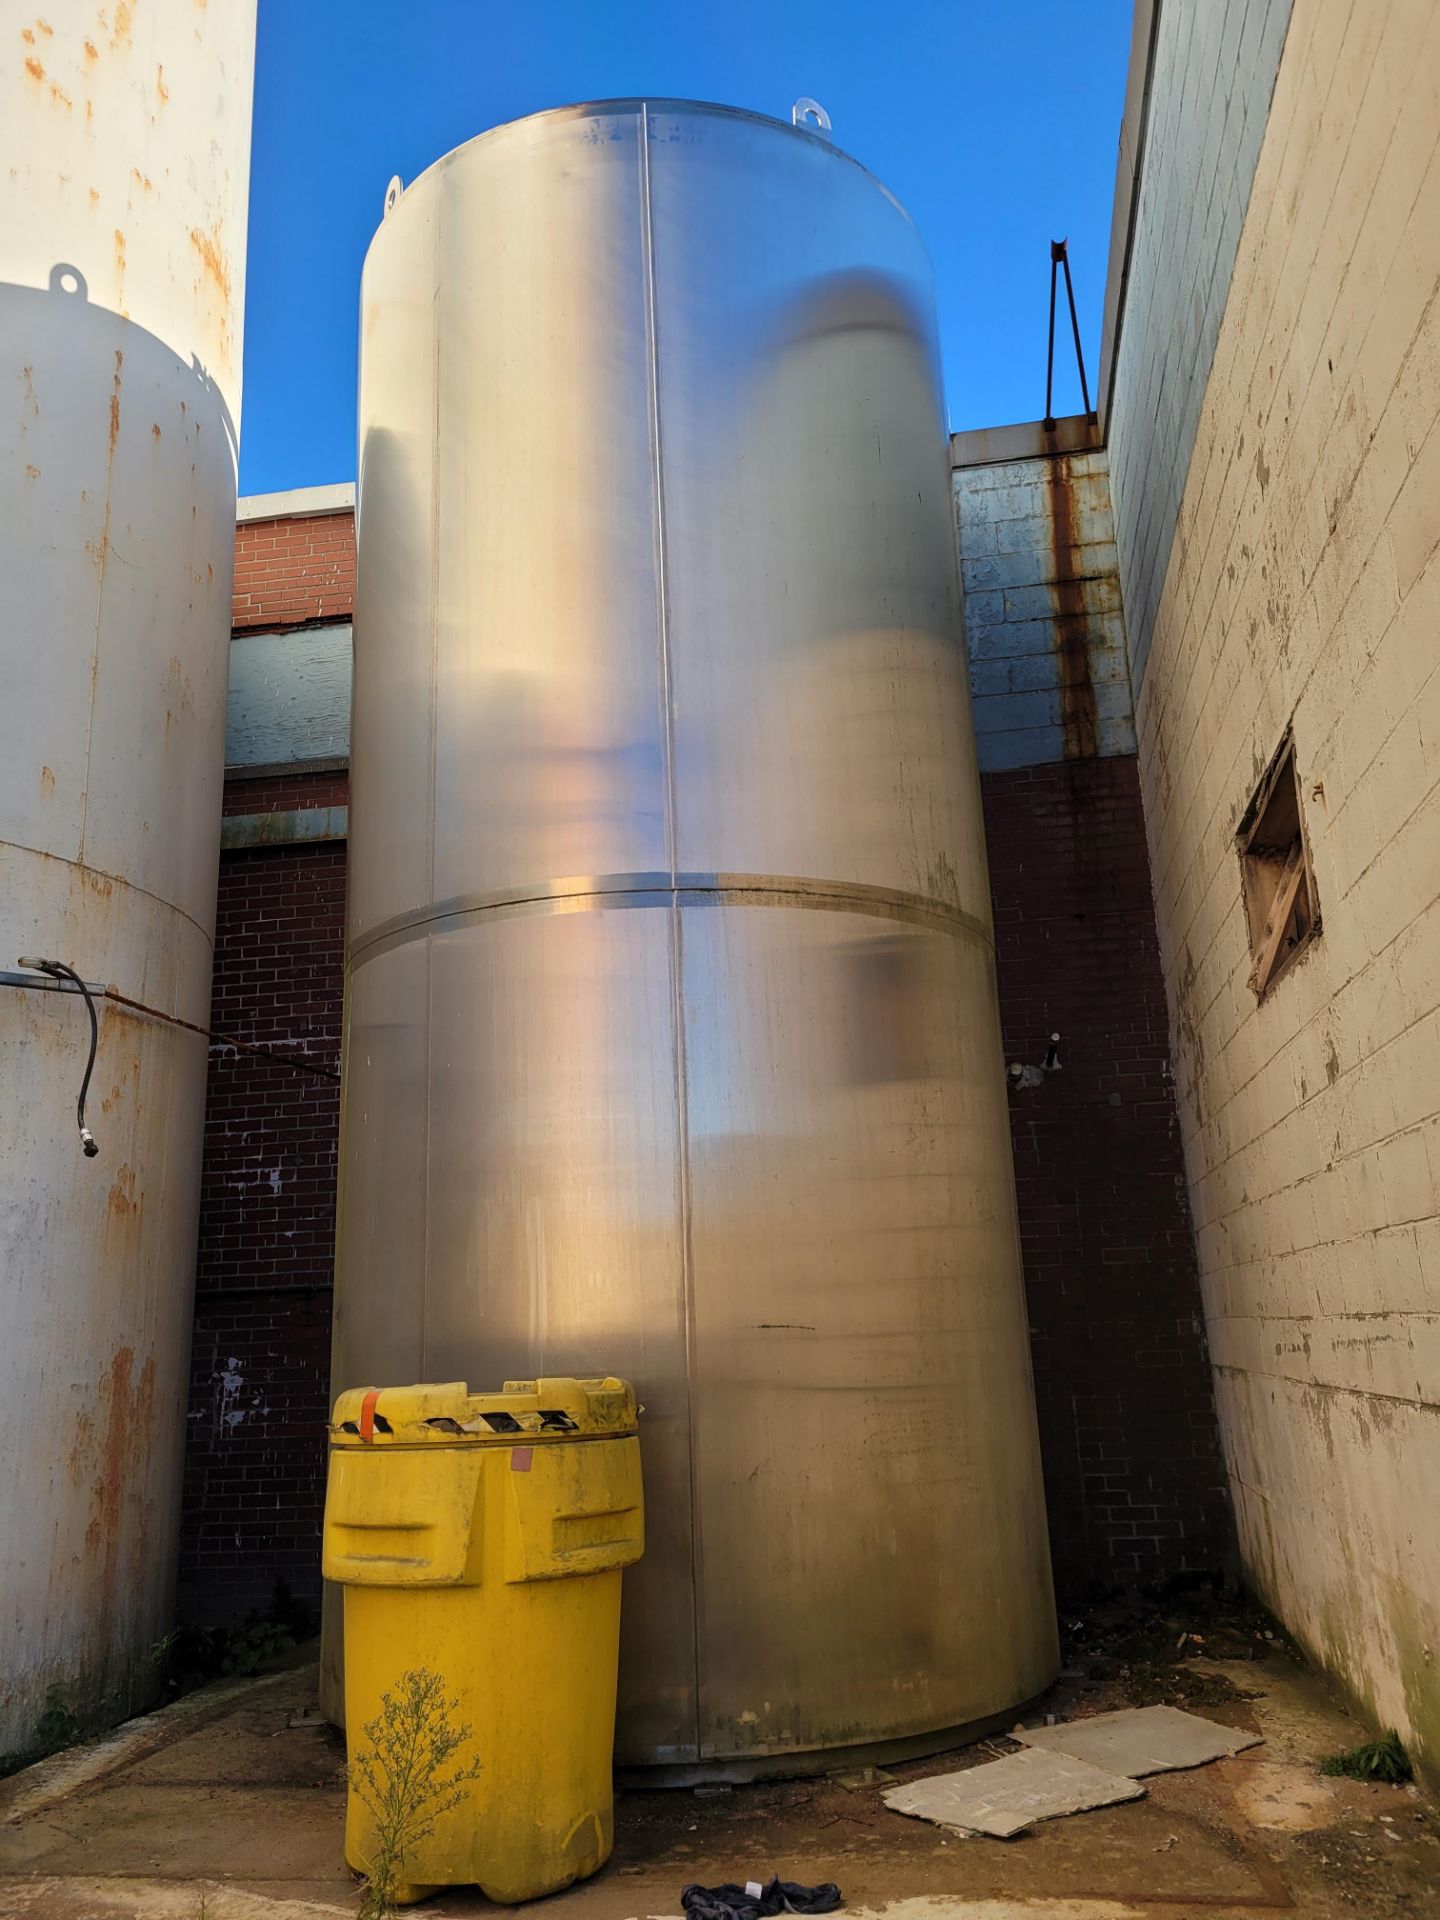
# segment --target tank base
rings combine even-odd
[[[683,1789],[708,1784],[744,1785],[766,1780],[815,1777],[864,1767],[926,1758],[958,1748],[1016,1723],[1044,1696],[1039,1693],[1016,1705],[970,1722],[895,1739],[810,1750],[616,1768],[616,1785],[629,1790]]]

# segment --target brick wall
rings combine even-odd
[[[1053,1031],[1060,1031],[1062,1068],[1037,1087],[1010,1091],[1011,1131],[1052,1551],[1061,1601],[1095,1587],[1156,1584],[1225,1564],[1232,1530],[1220,1459],[1168,1049],[1165,998],[1156,944],[1136,762],[1124,757],[1077,759],[981,776],[995,916],[1002,1027],[1007,1061],[1039,1063]]]
[[[319,1521],[323,1503],[338,1122],[338,1084],[212,1044],[205,1133],[192,1379],[180,1577],[182,1613],[191,1618],[229,1618],[267,1602],[278,1575],[303,1597],[318,1600]],[[341,1027],[346,847],[327,845],[227,852],[221,862],[212,1015],[214,1029],[338,1071]],[[302,804],[325,804],[304,791],[335,780],[293,781]]]
[[[1233,1527],[1223,1483],[1151,898],[1106,450],[1045,451],[1051,440],[1039,426],[953,436],[955,510],[997,940],[997,973],[1007,1059],[1036,1065],[1058,1029],[1063,1066],[1034,1089],[1011,1088],[1012,1143],[1054,1566],[1061,1596],[1114,1585],[1154,1585],[1223,1567],[1232,1556]],[[1055,439],[1088,431],[1076,418]]]
[[[323,1510],[338,1126],[338,1084],[212,1044],[207,1104],[179,1589],[180,1617],[207,1624],[267,1606],[279,1577],[301,1598],[318,1605],[320,1518]],[[226,850],[220,864],[211,1024],[216,1030],[338,1070],[341,1030],[346,846],[342,841]],[[238,527],[235,630],[350,617],[353,574],[353,515],[342,513],[304,519],[255,521]],[[349,776],[339,771],[227,778],[223,810],[228,819],[345,806]]]
[[[233,628],[281,628],[313,621],[348,619],[352,614],[355,570],[355,543],[353,510],[313,516],[247,521],[237,527],[233,611]]]
[[[1436,145],[1440,12],[1434,5],[1295,0],[1154,617],[1120,547],[1132,641],[1149,662],[1137,700],[1140,762],[1187,1160],[1223,1436],[1246,1571],[1292,1630],[1440,1779],[1440,1111],[1440,441],[1440,157]],[[1286,729],[1292,735],[1322,930],[1260,1001],[1249,985],[1252,956],[1234,835]],[[1166,421],[1117,414],[1112,445],[1117,472],[1165,458]],[[1145,161],[1157,197],[1193,193],[1188,153],[1158,141]],[[1160,99],[1161,125],[1184,106]]]

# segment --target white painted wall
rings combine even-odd
[[[1161,285],[1185,263],[1184,285],[1229,285],[1181,489],[1173,546],[1136,505],[1149,486],[1163,503],[1188,402],[1116,405],[1110,436],[1131,649],[1146,669],[1136,697],[1140,760],[1187,1161],[1223,1433],[1244,1558],[1253,1581],[1299,1637],[1440,1774],[1440,671],[1440,11],[1428,0],[1296,0],[1231,275],[1223,222],[1179,250],[1159,216],[1141,225],[1136,285]],[[1324,932],[1259,1005],[1247,984],[1251,958],[1233,835],[1285,726],[1293,725]],[[1144,187],[1156,210],[1206,196],[1197,156],[1225,146],[1233,96],[1177,51],[1159,69]],[[1125,319],[1120,376],[1134,384],[1169,336],[1153,301]],[[1241,0],[1211,8],[1167,7],[1173,32],[1233,34]]]
[[[1291,9],[1291,0],[1159,0],[1149,111],[1141,159],[1135,227],[1107,424],[1117,544],[1123,565],[1134,684],[1140,686],[1220,325]]]

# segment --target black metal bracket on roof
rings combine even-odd
[[[1067,298],[1086,419],[1092,425],[1098,424],[1098,416],[1091,404],[1085,368],[1068,255],[1068,239],[1051,242],[1051,255],[1045,415],[1042,424],[1047,433],[1056,429],[1052,400],[1057,280],[1057,268],[1063,267]]]

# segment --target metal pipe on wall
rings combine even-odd
[[[0,580],[0,967],[38,953],[197,1025],[209,1016],[234,534],[256,0],[206,8],[181,0],[104,7],[54,0],[39,16],[8,10],[0,52]],[[102,999],[90,1105],[99,1154],[82,1155],[74,1107],[91,1034],[79,995],[7,985],[0,995],[0,1397],[6,1412],[6,1469],[0,1489],[0,1749],[25,1749],[49,1699],[84,1723],[121,1717],[155,1685],[150,1649],[167,1627],[173,1600],[206,1070],[205,1040]]]
[[[931,277],[921,240],[891,195],[816,130],[695,103],[623,100],[541,114],[477,138],[389,197],[364,269],[347,1019],[334,1385],[615,1371],[635,1379],[645,1405],[648,1556],[627,1580],[617,1756],[623,1764],[755,1772],[842,1749],[902,1748],[1002,1714],[1054,1676],[1056,1645],[1007,1128],[985,856],[963,644]],[[332,1637],[325,1698],[337,1712]]]

